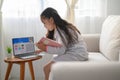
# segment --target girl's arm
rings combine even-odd
[[[36,46],[41,50],[39,50],[35,52],[39,53],[43,51],[45,51],[50,54],[59,54],[57,55],[61,54],[64,54],[66,49],[66,48],[62,46],[63,47],[56,47],[48,46],[44,45],[41,41],[41,43],[36,43]]]
[[[39,49],[40,50],[36,50],[35,53],[39,54],[40,52],[44,52],[43,51]]]
[[[42,37],[38,43],[42,43],[41,42],[47,46],[59,47],[63,47],[61,46],[63,45],[55,41],[48,38],[43,37],[43,39]]]

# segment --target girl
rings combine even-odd
[[[43,45],[45,44],[41,42],[36,43],[36,45],[40,50],[45,51],[50,54],[56,54],[59,56],[54,57],[52,61],[47,64],[44,68],[45,78],[45,80],[48,80],[49,79],[49,75],[51,67],[52,64],[57,62],[60,61],[83,61],[88,60],[88,54],[85,43],[82,38],[81,35],[81,34],[77,28],[73,25],[70,23],[69,23],[61,18],[55,9],[49,7],[49,8],[46,9],[41,13],[40,18],[41,16],[41,21],[42,21],[44,25],[47,30],[47,34],[46,37],[52,40],[54,40],[63,45],[61,46],[63,47],[56,47]]]

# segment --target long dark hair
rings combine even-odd
[[[77,42],[78,42],[78,37],[77,32],[80,34],[79,30],[73,25],[70,23],[69,23],[61,18],[58,13],[55,9],[48,7],[50,8],[45,9],[41,14],[41,16],[40,14],[41,18],[49,18],[47,19],[53,18],[54,22],[56,26],[56,28],[59,33],[61,37],[63,42],[65,45],[66,46],[69,44],[73,44]],[[47,36],[47,38],[53,39],[54,41],[54,30],[52,31],[48,31]],[[69,29],[70,29],[74,32],[72,34]],[[62,31],[63,33],[63,34],[61,33]],[[65,41],[68,40],[67,42]],[[64,36],[62,35],[64,34]]]

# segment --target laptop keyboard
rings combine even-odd
[[[37,55],[32,55],[28,56],[20,57],[23,59],[25,59],[37,57]]]

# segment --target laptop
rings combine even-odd
[[[18,38],[12,38],[13,51],[13,55],[16,57],[24,59],[36,57],[39,55],[35,54],[35,50],[34,39],[33,37],[20,37]]]

